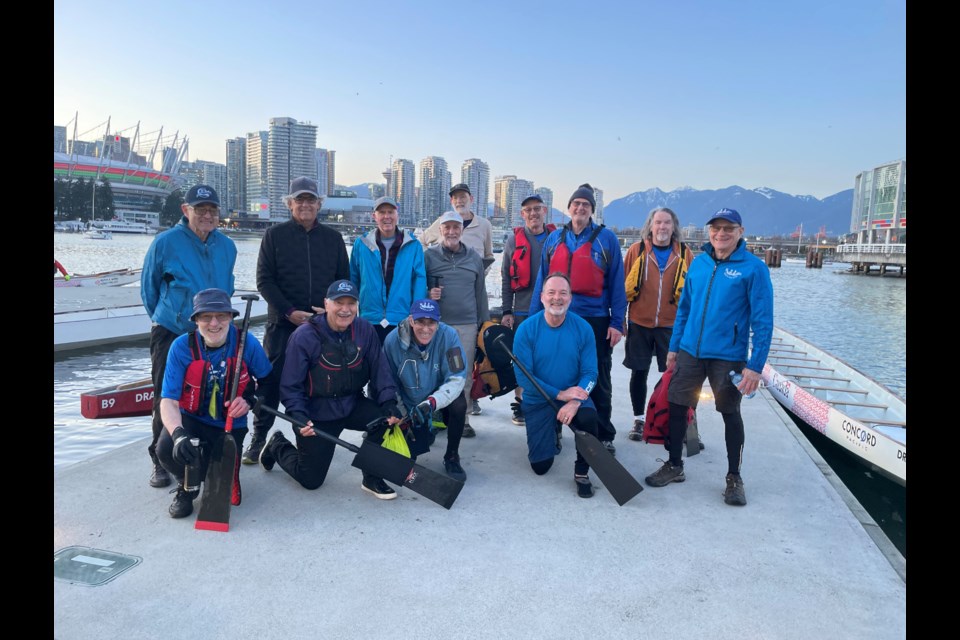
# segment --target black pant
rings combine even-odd
[[[319,488],[326,478],[337,445],[319,436],[301,436],[299,427],[294,427],[297,444],[295,448],[290,442],[279,440],[271,451],[280,467],[307,489],[312,490]],[[344,429],[359,431],[365,431],[366,425],[381,416],[380,409],[376,402],[360,396],[354,409],[347,417],[337,420],[323,421],[311,416],[314,429],[338,438]],[[368,439],[378,444],[382,442],[383,430],[378,435],[374,433],[368,434]],[[363,472],[364,480],[377,480],[376,476]]]
[[[225,435],[224,429],[206,424],[189,415],[181,414],[183,427],[187,436],[199,438],[201,453],[201,467],[200,480],[205,479],[212,453],[218,455],[222,446],[222,439]],[[164,429],[157,442],[156,453],[160,464],[177,479],[178,483],[182,484],[184,479],[184,465],[173,458],[172,451],[174,442],[168,431]],[[240,453],[248,429],[244,427],[239,429],[233,429],[230,434],[236,443],[237,457],[236,464],[239,464]]]
[[[662,374],[666,369],[666,357],[669,350],[669,344],[672,334],[672,327],[658,327],[650,328],[629,322],[625,343],[625,354],[623,365],[631,369],[630,388],[631,403],[635,416],[642,416],[645,412],[647,400],[647,380],[653,356],[657,357],[658,369]]]
[[[595,405],[599,420],[597,438],[602,441],[614,441],[616,430],[611,421],[612,409],[612,381],[611,377],[612,363],[612,348],[607,337],[607,331],[610,325],[610,317],[585,317],[584,319],[590,324],[595,336],[598,367],[598,379],[595,388],[591,391],[590,396]]]
[[[152,412],[152,439],[148,448],[148,452],[154,464],[159,465],[160,461],[157,455],[157,444],[161,434],[164,430],[159,407],[162,393],[162,384],[167,362],[167,357],[171,344],[179,335],[160,325],[154,325],[151,329],[150,340],[151,376],[154,388]]]
[[[263,345],[272,366],[272,374],[262,381],[258,380],[258,394],[264,398],[264,405],[275,410],[279,407],[279,394],[280,378],[285,360],[285,352],[289,338],[296,328],[292,323],[284,320],[275,323],[268,323],[265,330]],[[253,440],[264,440],[275,422],[275,415],[264,411],[258,413],[253,420]]]

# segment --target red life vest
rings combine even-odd
[[[568,276],[570,280],[572,293],[593,297],[601,297],[603,289],[605,270],[596,264],[592,257],[592,245],[605,225],[599,225],[593,231],[586,242],[571,253],[565,242],[566,235],[570,227],[564,227],[559,241],[549,262],[548,273],[561,272]]]
[[[532,248],[522,225],[514,228],[516,246],[510,259],[509,270],[511,291],[520,291],[528,288],[533,284],[532,267]],[[548,223],[545,227],[548,233],[556,230],[556,226]]]
[[[182,393],[179,402],[180,408],[189,413],[197,415],[208,415],[210,398],[207,388],[207,384],[211,364],[202,357],[200,338],[197,331],[190,331],[188,339],[193,360],[188,366],[184,378]],[[236,364],[236,356],[239,346],[239,339],[233,355],[227,359],[223,395],[226,400],[231,386]],[[242,396],[250,381],[250,377],[245,363],[242,362],[237,390],[237,397]],[[220,418],[224,407],[217,407],[217,416],[209,416],[216,419]]]
[[[646,416],[642,436],[642,441],[662,444],[666,447],[669,434],[669,413],[668,388],[675,368],[664,372],[655,386],[648,402],[646,410]],[[689,408],[687,417],[688,425],[695,418],[695,412],[693,408]]]

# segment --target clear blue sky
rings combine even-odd
[[[267,128],[270,117],[287,116],[318,125],[318,146],[337,150],[337,183],[379,182],[391,156],[418,161],[429,154],[446,158],[456,183],[464,159],[477,156],[489,164],[492,177],[509,173],[553,189],[560,201],[585,180],[604,190],[606,202],[645,189],[760,187],[821,198],[852,187],[857,172],[906,156],[906,0],[709,1],[537,2],[491,0],[467,3],[443,1],[167,1],[160,4],[90,0],[57,0],[54,4],[54,124],[65,125],[79,112],[78,133],[111,119],[113,132],[141,123],[141,131],[179,132],[189,138],[191,160],[225,161],[224,140]]]

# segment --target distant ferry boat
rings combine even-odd
[[[114,233],[131,234],[156,234],[156,230],[144,223],[112,220],[105,220],[101,221],[95,221],[90,224],[93,228]]]

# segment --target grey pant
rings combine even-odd
[[[470,396],[470,391],[472,384],[472,373],[476,350],[477,340],[479,331],[477,323],[471,324],[451,325],[457,332],[465,354],[466,374],[466,379],[463,392],[463,396],[467,403],[468,413],[465,424],[469,424],[469,409],[472,403]]]

